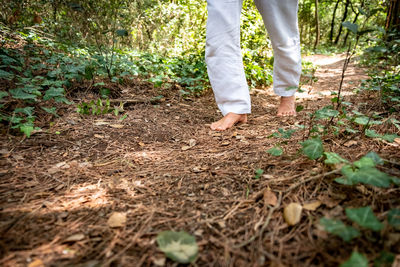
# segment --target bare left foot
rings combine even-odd
[[[295,96],[285,97],[282,96],[280,100],[280,104],[278,108],[277,115],[278,116],[282,117],[285,116],[296,116],[295,103]]]

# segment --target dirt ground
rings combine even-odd
[[[183,230],[195,236],[199,246],[198,266],[338,266],[356,249],[372,258],[376,257],[386,245],[385,241],[372,237],[347,243],[321,230],[317,221],[324,216],[344,218],[344,207],[370,205],[381,217],[386,210],[400,205],[400,188],[381,190],[365,187],[348,187],[332,182],[338,175],[323,175],[332,170],[317,161],[310,160],[298,153],[305,131],[299,130],[283,145],[284,154],[277,158],[267,153],[279,140],[268,137],[280,128],[289,129],[295,124],[309,125],[308,113],[330,103],[330,92],[338,89],[344,56],[329,56],[315,55],[304,58],[319,66],[316,72],[317,82],[303,86],[304,93],[298,94],[298,104],[305,107],[296,118],[275,118],[275,111],[278,98],[271,93],[271,88],[252,90],[253,112],[248,123],[222,133],[210,131],[209,124],[220,118],[211,92],[199,98],[181,99],[175,90],[170,90],[157,106],[148,101],[125,104],[127,118],[121,121],[115,115],[83,116],[76,113],[74,106],[66,107],[50,126],[48,117],[42,119],[42,130],[28,139],[7,134],[1,136],[0,165],[0,266],[7,266],[157,266],[178,266],[163,255],[155,241],[157,234],[164,230]],[[399,177],[400,148],[398,144],[350,135],[324,138],[324,150],[335,152],[349,160],[356,160],[371,150],[394,163],[384,169],[388,173]],[[351,93],[366,76],[361,68],[352,63],[347,72],[344,87],[346,101],[357,103],[368,102],[367,108],[376,105],[376,95]],[[323,203],[315,211],[304,210],[299,224],[289,227],[282,217],[283,208],[292,201],[304,204],[316,201]],[[161,93],[141,82],[123,89],[119,98],[127,101],[140,98],[150,99]],[[128,214],[125,227],[110,228],[106,222],[114,211]],[[264,196],[268,188],[278,199],[276,206],[268,205]],[[265,171],[261,179],[254,179],[254,171],[260,168]],[[400,256],[400,244],[398,239],[396,253]]]

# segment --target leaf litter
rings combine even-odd
[[[363,193],[333,181],[340,173],[314,179],[310,174],[317,176],[330,171],[320,158],[320,141],[304,146],[311,159],[297,154],[304,139],[301,131],[297,131],[281,145],[284,152],[279,156],[270,155],[267,150],[277,145],[275,138],[268,138],[280,128],[289,129],[293,124],[306,125],[309,119],[305,113],[330,103],[330,99],[319,96],[318,92],[332,89],[332,84],[339,82],[339,75],[334,73],[342,68],[341,61],[327,66],[321,66],[316,75],[321,79],[309,89],[318,101],[311,97],[298,100],[305,109],[295,118],[280,119],[275,117],[276,97],[261,89],[253,99],[253,113],[247,125],[239,125],[225,132],[213,132],[205,125],[219,119],[213,97],[208,93],[183,105],[180,95],[172,89],[163,91],[166,100],[156,109],[149,103],[140,103],[126,107],[127,116],[123,124],[111,115],[77,118],[74,107],[66,108],[54,125],[61,136],[43,131],[22,142],[20,137],[1,135],[0,176],[1,266],[27,266],[27,259],[48,266],[93,266],[89,264],[124,266],[175,265],[170,259],[166,259],[156,244],[156,235],[167,230],[184,231],[197,237],[198,253],[195,264],[207,267],[211,262],[220,267],[229,263],[237,266],[270,265],[293,266],[301,261],[313,266],[337,266],[351,257],[353,246],[326,232],[321,232],[319,220],[326,217],[344,220],[346,224],[326,221],[332,232],[345,230],[347,240],[358,234],[347,226],[344,208],[365,206],[370,198],[371,186],[364,185]],[[358,160],[370,151],[377,151],[382,158],[391,161],[378,167],[393,176],[399,176],[400,152],[397,147],[369,138],[354,140],[332,136],[330,140],[323,140],[324,150],[336,153],[350,162]],[[374,191],[373,209],[378,219],[385,215],[380,212],[389,209],[391,227],[398,228],[399,188]],[[124,88],[123,98],[132,99],[137,94],[150,99],[159,95],[158,89],[135,79]],[[367,255],[380,255],[380,246],[357,239],[358,252],[368,251]],[[350,91],[364,76],[363,71],[350,65],[355,74],[346,79],[345,90]],[[287,225],[283,217],[284,209],[291,203],[297,203],[294,209],[292,227]],[[374,101],[374,97],[361,94],[347,97],[353,102]],[[387,239],[400,256],[399,238],[392,235]],[[333,167],[341,160],[330,154]],[[258,179],[254,179],[256,169],[264,170]],[[282,201],[276,201],[277,196],[281,196]],[[112,216],[117,211],[121,214]]]

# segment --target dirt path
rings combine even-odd
[[[121,122],[112,115],[80,117],[72,107],[49,128],[22,142],[21,137],[1,136],[0,165],[0,209],[1,253],[0,266],[26,266],[30,263],[42,261],[47,266],[150,266],[163,262],[164,256],[157,248],[155,241],[156,234],[164,230],[184,230],[196,236],[200,249],[197,265],[202,266],[261,266],[273,263],[277,266],[335,266],[349,256],[353,247],[327,235],[317,227],[317,220],[327,214],[337,213],[347,194],[357,194],[323,179],[302,183],[303,179],[326,172],[319,163],[298,155],[299,143],[303,138],[303,131],[297,131],[284,147],[284,154],[280,157],[274,157],[265,152],[278,141],[274,138],[267,138],[279,128],[289,129],[294,123],[308,125],[307,113],[330,103],[330,91],[338,88],[343,59],[339,57],[314,56],[308,58],[320,65],[316,73],[319,82],[302,87],[306,92],[299,95],[299,101],[305,108],[296,119],[281,120],[274,117],[277,100],[269,91],[257,90],[252,91],[253,111],[249,123],[223,133],[211,132],[206,125],[219,118],[212,95],[190,100],[180,100],[175,92],[170,93],[160,105],[143,104],[131,105],[126,108],[127,118]],[[397,148],[386,148],[372,140],[365,140],[362,145],[344,148],[338,140],[331,140],[325,146],[351,160],[357,159],[373,146],[400,159]],[[290,202],[308,203],[319,199],[323,204],[318,210],[305,212],[299,225],[290,228],[282,218],[283,207]],[[351,90],[365,77],[362,70],[351,64],[344,88],[352,100]],[[133,99],[137,96],[158,96],[157,90],[138,85],[126,89],[122,98]],[[128,219],[125,228],[110,229],[107,224],[108,217],[115,211],[126,213]],[[263,199],[265,188],[270,188],[282,200],[273,212]],[[254,171],[259,168],[265,170],[261,179],[254,179]],[[261,236],[260,231],[268,217],[269,223]],[[298,187],[288,191],[289,186],[297,183]],[[166,260],[166,266],[173,266],[173,262]]]

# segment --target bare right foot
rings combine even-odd
[[[223,118],[218,121],[211,124],[211,129],[217,131],[223,131],[228,129],[239,123],[246,123],[247,121],[247,114],[239,114],[233,113],[229,112],[231,113],[226,114]]]
[[[284,116],[296,116],[295,101],[295,96],[292,96],[288,97],[281,97],[280,102],[277,113],[277,116],[283,117]]]

